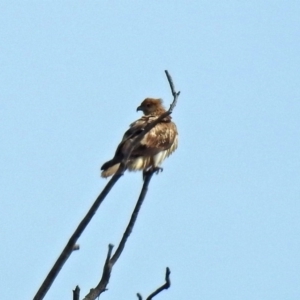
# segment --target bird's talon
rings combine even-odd
[[[163,168],[159,167],[156,167],[152,170],[157,174],[159,174],[159,172],[163,172]]]

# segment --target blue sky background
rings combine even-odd
[[[135,110],[144,98],[150,96],[163,98],[167,108],[172,99],[164,70],[169,70],[181,95],[173,116],[180,134],[180,148],[163,164],[164,172],[153,177],[147,197],[131,237],[112,274],[109,289],[101,299],[137,299],[136,292],[146,296],[164,282],[165,267],[170,266],[172,287],[156,299],[264,299],[300,299],[300,187],[299,183],[300,151],[300,1],[163,1],[1,1],[0,36],[0,181],[1,219],[0,291],[2,299],[32,299],[37,290],[76,227],[106,183],[98,174],[101,164],[111,158],[122,135],[130,123],[141,116]],[[79,240],[81,249],[70,257],[45,299],[72,299],[72,290],[79,283],[82,297],[99,281],[109,242],[118,245],[142,185],[141,173],[130,173],[121,178]]]

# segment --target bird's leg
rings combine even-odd
[[[147,169],[143,170],[143,180],[145,180],[146,175],[150,173],[154,173],[158,174],[158,173],[163,171],[163,168],[159,167],[155,167],[153,166]]]

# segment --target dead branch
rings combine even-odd
[[[160,293],[162,291],[169,288],[171,284],[170,279],[170,273],[171,273],[169,268],[167,266],[166,271],[165,280],[165,284],[164,284],[151,294],[146,298],[146,300],[150,300]]]
[[[152,175],[156,172],[154,171],[147,172],[141,192],[128,224],[126,229],[120,242],[113,256],[110,259],[111,251],[109,253],[105,262],[101,279],[97,286],[88,293],[84,299],[85,300],[95,300],[102,292],[106,291],[109,281],[112,269],[114,265],[122,253],[124,249],[126,242],[132,231],[142,204],[145,198]]]
[[[142,300],[142,296],[138,293],[137,292],[137,296],[139,300]]]
[[[167,267],[166,269],[165,282],[166,280],[165,284],[164,284],[152,293],[146,298],[146,300],[150,300],[160,293],[162,291],[169,288],[171,284],[170,279],[170,273],[171,273],[169,268]],[[142,300],[142,298],[141,294],[137,293],[137,296],[139,300]]]
[[[107,289],[106,287],[109,281],[112,268],[112,265],[110,261],[113,248],[113,245],[109,244],[108,249],[107,257],[106,258],[103,269],[102,277],[99,283],[96,287],[96,288],[91,289],[90,291],[84,299],[84,300],[88,300],[95,299],[102,293],[106,291]]]
[[[75,289],[74,291],[73,289],[73,300],[79,300],[80,298],[80,289],[78,285],[77,285]]]
[[[107,184],[103,190],[97,198],[94,203],[73,234],[57,260],[44,281],[36,294],[33,299],[36,300],[42,300],[51,286],[64,264],[70,256],[74,249],[74,246],[86,227],[89,223],[99,207],[111,189],[118,180],[123,174],[118,173],[113,176]]]
[[[169,112],[173,113],[172,112],[177,103],[178,96],[180,95],[180,91],[176,92],[174,84],[172,78],[167,70],[165,70],[165,73],[167,77],[171,90],[173,97],[173,101],[171,105],[170,104]]]
[[[147,193],[149,184],[151,179],[153,175],[156,171],[154,170],[147,172],[147,173],[145,177],[144,182],[139,198],[135,207],[128,225],[124,233],[120,243],[114,254],[111,259],[112,266],[113,265],[114,265],[119,258],[121,254],[124,249],[126,243],[132,231],[137,218],[139,212],[144,200]]]

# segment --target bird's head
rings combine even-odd
[[[141,111],[145,114],[143,115],[157,114],[161,114],[166,111],[165,110],[162,104],[162,100],[161,99],[147,98],[141,103],[141,105],[137,107],[137,111]]]

